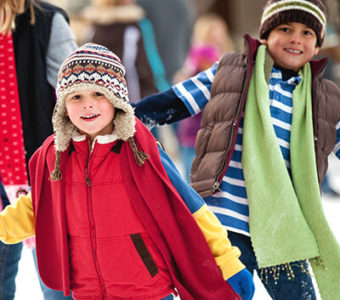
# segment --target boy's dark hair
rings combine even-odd
[[[321,47],[325,36],[326,20],[327,14],[325,5],[319,0],[268,0],[264,8],[261,20],[261,24],[259,30],[259,35],[261,39],[266,39],[273,28],[281,24],[292,22],[296,22],[304,24],[315,31],[317,38],[317,45]]]

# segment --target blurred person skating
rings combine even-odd
[[[242,250],[241,260],[251,272],[257,272],[272,299],[317,299],[308,267],[310,263],[323,300],[340,300],[340,248],[323,213],[320,190],[321,183],[328,167],[328,156],[332,151],[340,159],[340,90],[334,83],[321,77],[328,59],[312,60],[322,47],[326,26],[326,8],[320,0],[268,0],[264,8],[259,29],[260,42],[246,35],[243,53],[228,53],[210,69],[174,86],[168,91],[145,98],[136,105],[135,114],[146,123],[151,117],[152,123],[161,124],[174,122],[202,111],[202,120],[195,147],[196,154],[191,171],[191,184],[204,198],[210,208],[227,228],[231,242]]]
[[[234,44],[230,35],[228,27],[223,18],[216,14],[212,13],[208,13],[199,17],[196,21],[194,25],[190,48],[188,52],[188,55],[181,69],[177,71],[174,77],[174,82],[177,83],[193,76],[202,71],[207,69],[220,58],[222,54],[235,51]],[[203,50],[199,52],[200,47],[204,46],[208,46],[206,51]]]
[[[170,87],[165,78],[165,72],[162,61],[159,55],[155,39],[152,25],[145,15],[144,10],[134,2],[136,0],[92,0],[91,5],[85,8],[82,13],[83,17],[92,23],[88,41],[103,45],[110,49],[120,57],[126,68],[126,77],[129,90],[130,100],[133,103],[139,101],[141,98],[159,91],[164,91]]]
[[[175,73],[182,68],[184,62],[188,54],[191,42],[192,31],[197,13],[196,4],[191,0],[156,0],[137,0],[137,3],[145,10],[147,19],[148,18],[153,26],[159,51],[161,57],[165,68],[167,81],[172,83]]]
[[[60,67],[57,90],[57,102],[52,119],[55,134],[50,136],[31,158],[29,168],[32,185],[32,194],[22,196],[0,214],[0,238],[8,243],[14,243],[35,234],[39,270],[46,285],[72,295],[76,299],[169,299],[171,294],[179,294],[182,300],[236,300],[241,298],[234,291],[244,290],[250,300],[254,290],[254,285],[250,274],[239,260],[240,251],[229,243],[227,234],[214,214],[210,212],[203,200],[181,177],[174,164],[158,144],[150,132],[134,115],[134,111],[129,101],[125,77],[125,69],[117,55],[101,45],[88,43],[74,51]]]
[[[165,70],[166,78],[168,82],[172,83],[176,72],[181,69],[189,51],[194,22],[197,15],[197,7],[193,0],[174,0],[170,1],[166,0],[138,0],[135,2],[144,9],[147,17],[153,26],[160,55],[162,59]],[[169,152],[169,155],[178,161],[180,157],[178,140],[176,134],[178,124],[174,123],[164,128],[153,128],[152,132],[157,132],[160,140]]]
[[[1,197],[3,207],[16,199],[19,195],[28,193],[29,181],[27,174],[27,163],[33,153],[52,132],[51,118],[55,102],[54,86],[56,85],[58,68],[63,59],[76,47],[75,40],[67,22],[67,16],[63,10],[42,1],[24,0],[2,0],[0,6],[0,88],[1,94],[0,147]],[[15,245],[7,245],[0,243],[0,271],[1,275],[0,288],[0,299],[14,299],[15,291],[15,280],[22,249],[22,242]],[[30,240],[29,245],[35,244]]]
[[[226,24],[222,18],[218,15],[209,13],[198,18],[195,24],[193,31],[192,44],[189,50],[189,53],[182,69],[177,72],[174,77],[174,82],[176,83],[185,80],[198,73],[207,69],[217,62],[224,53],[233,51],[234,47]],[[176,131],[177,138],[179,143],[181,160],[184,166],[184,174],[187,182],[190,182],[190,175],[191,165],[195,155],[195,142],[197,133],[200,127],[201,117],[201,112],[193,117],[185,119],[179,122]]]

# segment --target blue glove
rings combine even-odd
[[[254,294],[255,288],[252,275],[251,274],[247,269],[243,269],[228,279],[227,281],[231,286],[237,294],[238,293],[242,298],[242,300],[251,300]]]

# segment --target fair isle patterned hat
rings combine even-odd
[[[296,22],[304,24],[313,29],[317,36],[317,45],[321,47],[324,39],[326,26],[326,6],[319,0],[269,0],[266,4],[263,11],[259,33],[260,38],[267,38],[271,29],[279,25],[290,22]]]
[[[127,87],[125,79],[125,69],[118,56],[103,46],[91,43],[87,43],[76,50],[67,57],[59,69],[57,86],[56,90],[57,98],[57,104],[52,119],[53,126],[55,134],[55,147],[57,151],[65,151],[68,147],[70,140],[77,130],[70,120],[68,116],[65,116],[66,109],[65,104],[65,99],[67,95],[75,91],[88,89],[92,89],[102,93],[112,104],[116,110],[115,118],[113,120],[115,131],[119,138],[125,141],[134,136],[135,126],[134,112],[129,102]]]
[[[125,78],[125,69],[118,56],[103,46],[91,43],[88,43],[77,49],[67,57],[59,69],[57,86],[56,90],[57,98],[57,103],[53,114],[52,121],[55,134],[54,140],[56,153],[55,167],[49,176],[52,181],[62,180],[62,175],[60,167],[61,152],[67,150],[72,137],[77,133],[77,129],[65,114],[66,110],[65,99],[68,94],[77,91],[90,89],[102,93],[115,108],[115,115],[113,120],[114,128],[114,132],[122,141],[128,141],[136,159],[137,164],[141,166],[149,156],[145,153],[138,150],[137,146],[134,140],[135,128],[135,119],[133,107],[129,104],[128,93]]]

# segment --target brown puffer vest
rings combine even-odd
[[[211,98],[205,107],[202,114],[201,128],[198,133],[195,146],[196,156],[193,162],[191,173],[192,186],[203,197],[209,196],[216,192],[225,173],[232,155],[236,141],[238,127],[244,108],[255,57],[259,42],[246,35],[245,40],[245,53],[231,53],[225,54],[219,63],[211,89]],[[311,62],[313,77],[312,87],[315,142],[315,149],[319,182],[322,182],[328,166],[327,156],[333,151],[336,140],[336,125],[340,118],[340,89],[331,81],[321,78],[326,64],[326,59]]]

